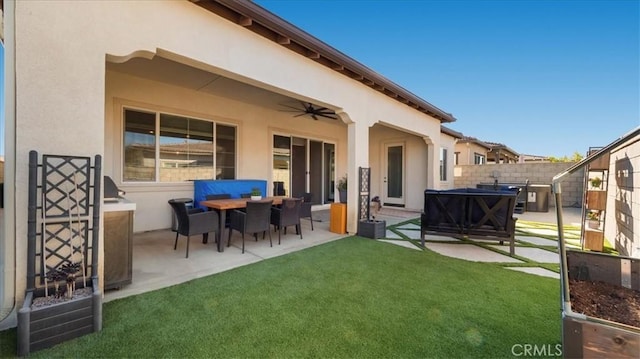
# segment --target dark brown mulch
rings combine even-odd
[[[572,311],[594,317],[629,325],[640,328],[640,291],[638,291],[608,283],[600,282],[570,280],[569,284],[571,305]]]

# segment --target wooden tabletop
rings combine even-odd
[[[233,199],[225,199],[209,200],[201,201],[199,205],[219,210],[224,210],[246,208],[246,203],[252,200],[249,198],[237,198]],[[261,201],[268,200],[272,200],[274,205],[278,205],[282,203],[282,200],[290,197],[282,196],[275,196],[273,197],[263,197]]]

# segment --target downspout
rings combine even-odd
[[[16,146],[15,135],[16,131],[15,82],[15,0],[4,0],[3,4],[4,48],[4,84],[0,84],[0,86],[4,86],[4,155],[5,159],[4,174],[4,194],[3,225],[0,234],[0,287],[2,291],[0,297],[0,330],[15,326],[15,315],[11,321],[11,314],[15,312],[16,306],[16,246],[15,223],[15,166],[16,160],[15,150]]]

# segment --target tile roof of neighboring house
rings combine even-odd
[[[441,126],[441,133],[444,133],[453,137],[459,139],[463,138],[465,136],[463,134],[457,131],[451,129],[444,126]]]
[[[474,143],[480,146],[484,147],[488,149],[491,149],[491,146],[489,144],[474,137],[467,136],[463,136],[459,141],[458,139],[458,143]]]
[[[489,142],[484,142],[487,144],[493,149],[499,149],[507,151],[515,155],[518,155],[518,152],[517,152],[505,145],[501,143]]]
[[[525,154],[519,154],[519,156],[521,160],[526,162],[529,161],[548,161],[550,157],[546,156],[537,155]]]
[[[445,112],[395,83],[290,23],[256,4],[250,1],[224,0],[190,0],[196,4],[230,21],[270,40],[277,43],[286,48],[357,81],[362,83],[402,103],[439,120],[443,123],[456,121],[452,114]]]

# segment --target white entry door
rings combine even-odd
[[[405,171],[404,167],[405,152],[403,143],[390,143],[385,144],[384,155],[383,190],[383,205],[399,206],[403,207],[405,204],[404,191],[404,185]]]

